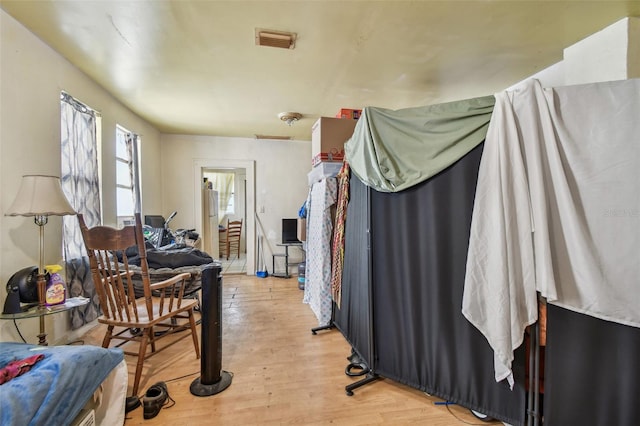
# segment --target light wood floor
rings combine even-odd
[[[240,256],[233,254],[228,261],[224,258],[216,259],[221,263],[222,271],[222,275],[233,274],[246,274],[247,270],[246,259],[246,253],[240,253]]]
[[[142,407],[128,413],[125,425],[249,425],[253,424],[336,425],[414,424],[436,426],[471,424],[487,425],[471,415],[468,410],[456,405],[446,406],[433,404],[440,399],[386,379],[379,380],[356,389],[353,396],[346,396],[344,387],[360,378],[346,376],[344,372],[351,349],[341,333],[335,329],[313,335],[310,330],[319,324],[309,306],[302,303],[303,292],[297,288],[297,279],[263,278],[232,275],[223,277],[223,326],[222,369],[234,374],[231,386],[217,395],[202,397],[191,395],[189,388],[191,382],[200,376],[200,360],[196,359],[190,337],[148,359],[140,386],[140,394],[156,382],[165,381],[176,405],[162,410],[154,419],[144,420]],[[100,344],[105,329],[98,325],[84,336],[85,343]],[[131,382],[135,368],[135,358],[127,356]]]

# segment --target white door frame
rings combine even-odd
[[[255,160],[203,159],[196,159],[194,162],[194,201],[195,223],[199,225],[199,229],[203,229],[204,225],[202,211],[202,187],[203,183],[202,178],[204,169],[212,169],[235,168],[245,169],[247,185],[246,186],[246,216],[245,220],[246,254],[246,269],[247,275],[255,275],[255,185]]]

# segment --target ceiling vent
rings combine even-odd
[[[292,140],[291,136],[270,135],[264,135],[256,134],[255,137],[259,140]]]
[[[296,33],[285,32],[261,29],[255,28],[255,37],[256,45],[288,49],[294,49],[297,35]]]

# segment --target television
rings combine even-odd
[[[165,226],[165,220],[163,216],[159,215],[145,215],[145,217],[144,224],[149,226],[153,228],[164,228]]]
[[[295,243],[302,243],[297,237],[297,228],[298,220],[295,218],[292,219],[288,218],[284,218],[282,221],[282,244]]]

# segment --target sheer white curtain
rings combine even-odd
[[[70,203],[78,213],[82,213],[88,226],[95,226],[101,223],[96,124],[97,117],[95,111],[65,93],[61,94],[61,178],[62,188]],[[83,296],[92,299],[90,304],[71,310],[72,328],[77,328],[95,319],[99,314],[99,303],[91,275],[83,241],[76,216],[64,216],[63,221],[63,242],[67,285],[70,296]]]
[[[218,191],[219,201],[219,215],[220,225],[224,219],[225,220],[229,202],[234,192],[234,173],[223,173],[217,172],[213,174],[212,185],[214,190]]]
[[[132,186],[132,190],[134,210],[135,213],[141,213],[141,193],[140,188],[139,165],[139,154],[138,149],[139,135],[130,132],[126,134],[125,142],[130,161],[129,164],[129,170]]]

